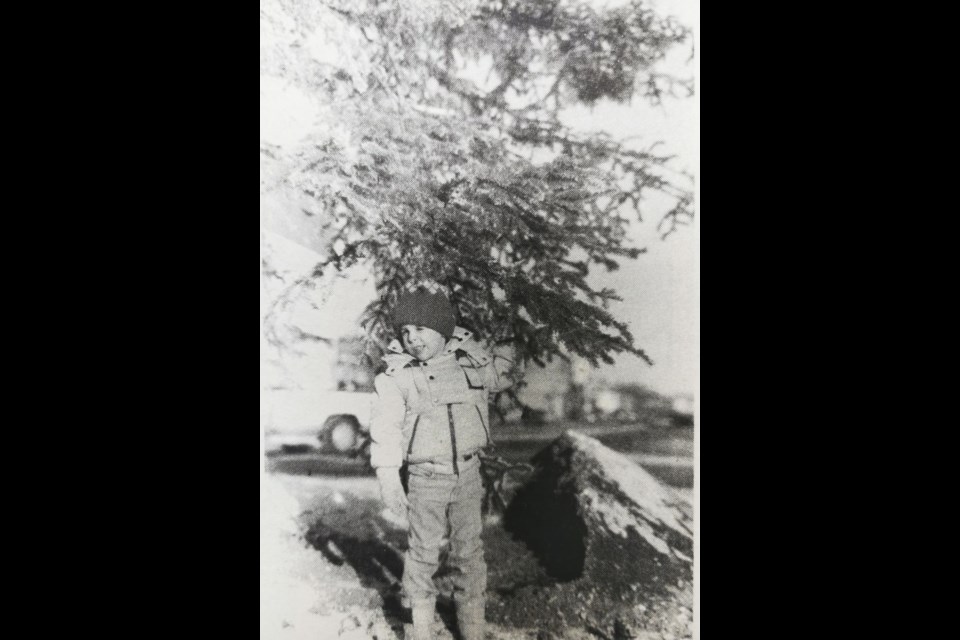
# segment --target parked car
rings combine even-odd
[[[368,430],[361,425],[357,417],[351,414],[333,414],[326,419],[317,436],[321,450],[341,454],[356,456],[364,454],[369,455],[369,449],[370,439]]]
[[[374,394],[365,392],[286,390],[272,390],[264,393],[261,399],[261,420],[264,425],[265,449],[266,453],[283,452],[305,452],[319,451],[341,455],[359,456],[367,454],[369,446],[369,423],[371,402]]]

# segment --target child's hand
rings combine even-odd
[[[494,376],[492,378],[493,382],[491,386],[493,391],[502,391],[512,386],[517,382],[522,379],[523,373],[522,363],[517,356],[516,349],[511,345],[498,345],[491,351],[492,357],[492,364]]]
[[[395,467],[377,468],[377,475],[380,487],[382,500],[387,508],[395,514],[399,516],[405,516],[409,505],[408,500],[402,486],[399,474],[399,469]]]

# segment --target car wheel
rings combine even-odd
[[[320,439],[326,449],[330,449],[342,453],[351,452],[356,446],[359,440],[360,424],[354,416],[347,414],[340,414],[329,417],[325,424]]]

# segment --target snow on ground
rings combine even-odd
[[[396,620],[388,621],[384,615],[382,598],[375,589],[363,587],[361,579],[347,562],[337,567],[305,541],[303,526],[309,519],[313,509],[321,501],[342,496],[344,504],[380,496],[375,478],[346,478],[312,477],[277,474],[264,476],[261,486],[261,640],[361,640],[400,640],[404,636]],[[489,637],[499,640],[535,640],[538,631],[510,629],[488,623]],[[438,616],[434,625],[434,640],[455,640],[451,632]],[[574,634],[568,637],[573,640],[581,636]],[[583,640],[589,640],[592,636],[582,635]]]
[[[603,446],[599,441],[571,430],[565,434],[581,449],[587,452],[601,463],[605,471],[627,497],[635,503],[644,505],[645,512],[654,516],[659,521],[652,524],[666,526],[679,532],[688,532],[688,528],[679,521],[676,510],[677,494],[661,484],[652,476],[624,455]],[[618,530],[617,522],[635,522],[636,518],[628,514],[618,514],[612,507],[624,508],[619,505],[612,505],[607,509],[598,504],[598,510],[601,514],[609,513],[611,529]],[[659,551],[664,543],[655,537],[651,531],[637,531]]]
[[[261,482],[261,513],[260,638],[291,640],[364,640],[397,638],[383,616],[379,594],[374,589],[364,588],[350,565],[335,566],[305,542],[298,517],[319,486],[332,484],[336,492],[338,481],[294,477],[263,476]],[[344,481],[342,489],[364,490],[372,482]]]

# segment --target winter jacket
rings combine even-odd
[[[511,382],[504,372],[510,365],[509,359],[491,355],[472,336],[470,331],[457,326],[445,349],[425,363],[404,352],[398,340],[394,340],[388,348],[393,352],[385,357],[387,369],[375,378],[376,395],[371,413],[371,463],[373,467],[399,467],[405,460],[412,463],[431,461],[452,464],[456,469],[463,459],[491,443],[488,410],[488,394],[508,388]]]

